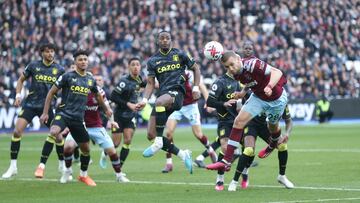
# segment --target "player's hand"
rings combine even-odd
[[[278,142],[279,144],[283,143],[287,143],[289,138],[288,134],[282,134],[282,135]]]
[[[19,107],[21,104],[21,98],[20,97],[16,97],[14,103],[12,104],[16,107]]]
[[[137,111],[136,106],[136,104],[129,102],[127,102],[127,107],[131,109],[133,111]]]
[[[233,99],[231,99],[229,100],[223,104],[225,108],[226,107],[232,107],[233,104],[237,104],[236,103],[237,100]]]
[[[45,123],[44,124],[48,122],[49,116],[48,114],[43,113],[40,117],[40,118],[41,123]]]
[[[272,89],[268,86],[267,85],[264,89],[264,92],[266,96],[270,97],[272,94]]]
[[[112,116],[113,112],[110,108],[107,108],[105,112],[105,113],[108,119],[109,118]]]
[[[135,109],[137,110],[135,111],[140,111],[141,110],[145,107],[147,103],[143,101],[142,101],[138,103],[137,102]]]
[[[112,121],[111,124],[111,128],[113,128],[118,129],[119,127],[118,123],[114,121]]]

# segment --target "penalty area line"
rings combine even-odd
[[[283,201],[267,202],[268,203],[298,203],[315,202],[323,202],[338,201],[336,202],[341,201],[345,201],[360,200],[360,197],[355,197],[353,198],[342,198],[326,199],[320,199],[304,200],[299,200],[287,201]]]

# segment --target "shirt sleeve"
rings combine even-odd
[[[67,82],[68,74],[62,74],[64,75],[60,75],[54,84],[56,87],[60,89],[66,86],[67,84]]]
[[[182,60],[183,65],[186,65],[188,69],[191,69],[192,71],[193,66],[195,63],[194,59],[193,58],[190,54],[191,53],[180,52],[180,54],[179,54]]]
[[[155,75],[155,70],[151,63],[151,61],[150,59],[147,63],[147,66],[148,76],[153,77],[155,77],[156,73]]]
[[[25,68],[23,73],[26,79],[28,79],[31,75],[33,67],[32,63],[31,63],[29,64],[25,67]]]
[[[220,81],[217,80],[212,86],[210,92],[209,91],[209,96],[207,101],[207,105],[210,107],[219,108],[219,107],[223,107],[224,102],[220,101],[219,102],[219,97],[221,96],[223,89]]]
[[[258,59],[256,59],[252,60],[249,64],[249,71],[253,74],[269,75],[271,70],[271,67],[267,65],[268,64]]]

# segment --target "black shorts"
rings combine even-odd
[[[184,95],[184,93],[182,91],[174,89],[175,90],[170,90],[158,93],[158,97],[165,94],[169,94],[170,96],[174,98],[174,101],[170,108],[166,109],[168,115],[169,115],[173,112],[181,109],[183,105]],[[150,114],[153,115],[155,114]]]
[[[262,139],[267,143],[269,143],[269,138],[270,140],[271,135],[269,131],[267,126],[265,125],[247,125],[244,131],[245,136],[251,136],[255,137],[255,140],[258,136]]]
[[[217,127],[217,134],[220,139],[224,138],[228,138],[230,135],[233,125],[233,123],[219,123]]]
[[[123,133],[124,129],[129,128],[130,128],[135,130],[136,126],[136,119],[134,118],[132,119],[118,118],[115,117],[115,121],[118,123],[119,127],[118,129],[114,128],[110,129],[112,130],[112,133]]]
[[[70,132],[76,143],[84,143],[89,142],[89,136],[85,126],[85,122],[81,121],[70,119],[59,114],[56,114],[51,124],[51,126],[55,125],[60,127],[61,128],[61,132],[67,127],[69,128]]]
[[[37,116],[40,118],[40,117],[43,112],[43,108],[39,108],[23,107],[19,113],[17,117],[25,119],[28,123],[31,123],[34,117]],[[50,127],[51,121],[53,120],[54,116],[53,110],[50,108],[48,112],[49,118],[47,123],[44,124],[48,127]]]

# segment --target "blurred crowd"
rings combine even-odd
[[[343,98],[359,97],[360,69],[360,1],[356,0],[210,0],[89,0],[85,1],[57,0],[0,0],[0,42],[0,105],[6,105],[15,95],[15,85],[19,75],[30,61],[39,59],[38,45],[44,42],[54,42],[60,49],[57,55],[57,62],[68,68],[72,63],[72,53],[79,48],[91,50],[90,59],[91,63],[90,70],[95,74],[104,75],[106,87],[111,90],[118,81],[122,74],[126,73],[127,60],[134,56],[139,56],[143,61],[145,71],[146,59],[156,52],[155,35],[161,30],[171,31],[175,47],[188,51],[201,66],[204,82],[209,85],[224,71],[219,62],[211,62],[203,57],[202,48],[207,41],[216,40],[222,43],[226,49],[239,51],[242,41],[249,40],[254,41],[256,54],[259,58],[283,70],[288,79],[288,89],[291,99],[307,99],[318,98],[322,95]]]

